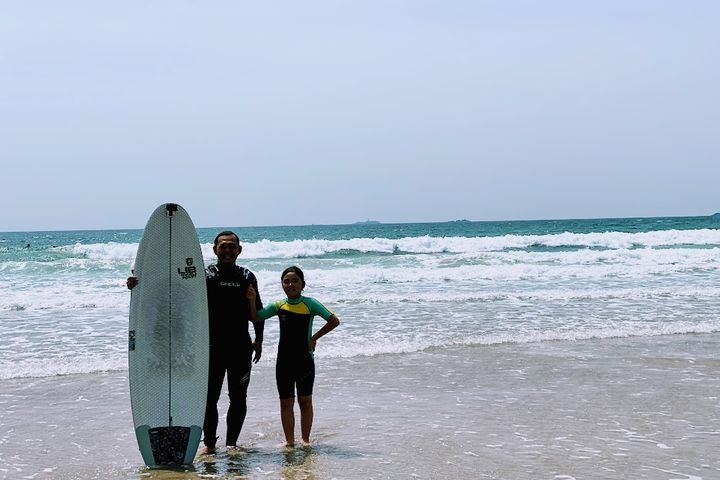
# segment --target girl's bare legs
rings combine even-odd
[[[295,443],[294,438],[294,428],[295,424],[294,413],[294,397],[290,397],[292,398],[280,399],[281,419],[282,426],[286,441],[286,446],[293,447]]]
[[[300,409],[301,431],[301,441],[304,446],[310,446],[310,434],[312,426],[314,413],[313,410],[312,395],[308,395],[306,396],[299,396],[298,401]]]

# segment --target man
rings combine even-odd
[[[251,341],[247,325],[251,320],[251,308],[262,308],[262,302],[258,296],[252,307],[247,298],[247,290],[250,285],[256,292],[258,287],[256,278],[250,270],[236,265],[236,261],[242,249],[237,235],[231,231],[222,231],[215,237],[213,250],[219,262],[206,268],[210,334],[210,360],[207,403],[203,428],[205,449],[202,453],[214,453],[218,420],[217,403],[221,393],[225,372],[228,378],[228,391],[230,403],[227,415],[227,425],[226,446],[230,449],[235,448],[247,411],[246,397],[250,378],[251,360],[254,352],[254,363],[258,362],[261,358],[264,324],[253,323],[255,334],[255,342]]]
[[[217,407],[226,371],[228,379],[228,393],[230,401],[227,416],[226,448],[234,450],[247,413],[247,391],[249,384],[252,361],[256,363],[261,359],[264,323],[254,321],[255,342],[250,339],[248,324],[251,320],[251,308],[258,310],[264,308],[258,293],[251,307],[247,294],[249,285],[258,292],[257,279],[251,271],[235,264],[242,249],[238,236],[233,231],[222,231],[215,237],[213,249],[218,262],[206,268],[209,320],[210,344],[209,375],[206,410],[203,428],[204,434],[202,455],[215,453],[217,439],[218,411]],[[130,277],[126,283],[131,290],[138,282],[138,278]]]

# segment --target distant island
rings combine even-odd
[[[379,221],[373,220],[367,219],[369,220],[363,221],[354,222],[355,225],[377,225],[382,223]]]

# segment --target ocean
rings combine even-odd
[[[219,455],[215,462],[200,462],[188,469],[168,471],[145,468],[136,447],[129,410],[126,345],[129,297],[124,281],[130,273],[142,230],[0,232],[0,478],[412,478],[583,479],[587,478],[720,479],[720,247],[720,218],[714,216],[533,221],[323,225],[235,228],[244,248],[237,262],[255,272],[264,302],[282,298],[279,273],[290,264],[303,268],[307,283],[305,294],[317,298],[338,314],[343,324],[318,342],[314,447],[288,452],[277,446],[282,438],[274,382],[277,322],[267,322],[264,357],[252,372],[248,419],[240,439],[245,448],[240,456]],[[213,261],[212,239],[222,228],[198,228],[206,265]]]

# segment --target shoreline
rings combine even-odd
[[[319,356],[314,398],[315,414],[311,449],[284,450],[274,380],[274,360],[266,358],[253,368],[248,400],[248,415],[239,440],[243,452],[236,456],[221,452],[215,459],[199,459],[190,470],[166,470],[145,468],[134,439],[126,371],[1,381],[0,407],[5,413],[0,420],[0,478],[104,479],[225,478],[472,478],[491,479],[586,478],[708,479],[720,477],[720,400],[720,333],[521,344],[435,348],[416,353],[325,359]],[[228,404],[225,389],[220,402],[220,445],[224,437],[223,416]]]

